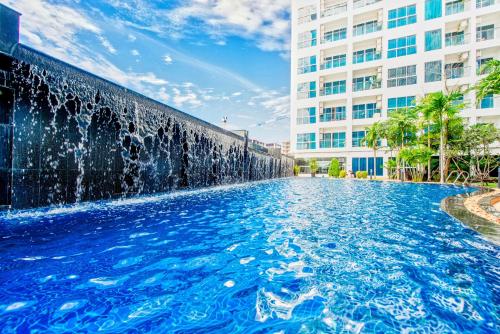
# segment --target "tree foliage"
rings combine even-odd
[[[487,74],[487,76],[481,80],[473,87],[476,92],[476,102],[479,103],[482,99],[488,95],[493,94],[500,94],[500,60],[496,59],[492,59],[480,68],[480,74]]]

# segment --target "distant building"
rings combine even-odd
[[[500,100],[498,96],[488,96],[476,105],[474,92],[467,89],[483,77],[477,70],[491,58],[500,58],[500,0],[415,0],[411,1],[391,0],[293,0],[292,5],[291,81],[291,151],[295,158],[306,162],[315,157],[319,164],[326,164],[334,157],[339,160],[343,168],[354,171],[371,171],[380,177],[387,172],[382,166],[391,156],[385,149],[379,152],[375,161],[372,150],[366,147],[363,141],[367,128],[376,121],[386,119],[393,109],[412,107],[417,99],[428,93],[448,89],[460,89],[463,93],[462,99],[467,105],[461,115],[469,124],[492,123],[500,128]]]
[[[281,143],[281,148],[282,154],[287,155],[290,153],[290,141],[285,141]]]

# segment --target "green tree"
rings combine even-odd
[[[298,176],[300,172],[300,165],[299,167],[296,163],[293,168],[293,172],[295,176]]]
[[[313,176],[314,178],[319,168],[319,166],[316,159],[315,160],[314,158],[309,161],[309,166],[312,178]]]
[[[426,167],[432,156],[434,152],[433,150],[423,145],[411,147],[406,147],[401,150],[398,155],[400,159],[404,161],[409,167],[409,173],[413,181],[418,182],[424,181],[423,179]]]
[[[430,93],[420,100],[416,108],[419,111],[423,114],[423,117],[433,121],[434,124],[439,131],[439,160],[440,182],[444,184],[446,177],[449,164],[449,159],[447,159],[446,152],[449,136],[453,134],[452,129],[458,132],[461,127],[462,119],[458,116],[465,104],[456,102],[460,100],[462,93],[458,91],[453,91],[448,94],[441,92]]]
[[[335,177],[335,178],[339,177],[340,171],[340,164],[338,160],[339,159],[333,158],[330,163],[328,171],[328,175],[331,177]]]
[[[487,76],[479,81],[473,88],[475,89],[476,93],[476,102],[479,103],[482,99],[488,95],[493,94],[500,94],[500,60],[496,59],[492,59],[482,66],[479,70],[480,74],[487,74]]]
[[[484,183],[488,179],[491,172],[500,167],[500,162],[499,158],[491,153],[491,145],[495,142],[500,141],[500,129],[498,129],[492,124],[476,124],[465,129],[460,139],[452,146],[455,148],[454,163],[460,171],[460,165],[464,165],[468,167],[470,175],[474,179]]]
[[[382,123],[380,122],[375,122],[367,129],[366,134],[362,141],[364,143],[366,143],[367,147],[373,149],[374,155],[374,160],[376,164],[377,158],[377,150],[380,148],[381,142],[384,136],[384,128]]]

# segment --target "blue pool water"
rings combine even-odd
[[[0,217],[0,329],[2,333],[49,332],[260,333],[335,333],[340,332],[385,333],[400,332],[439,333],[456,332],[493,333],[499,331],[500,297],[500,249],[440,211],[439,204],[444,197],[464,192],[463,188],[440,186],[319,179],[287,179],[180,194],[83,205],[75,208],[18,212]]]

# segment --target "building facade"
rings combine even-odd
[[[500,59],[500,0],[293,0],[292,5],[291,95],[291,154],[306,167],[306,159],[315,158],[324,168],[333,157],[338,158],[347,171],[367,170],[371,175],[384,176],[386,172],[383,166],[389,157],[389,152],[383,149],[378,152],[376,161],[372,150],[364,146],[363,140],[367,128],[376,121],[385,119],[392,110],[409,107],[426,94],[436,91],[458,89],[465,92],[463,98],[467,105],[462,114],[469,124],[484,123],[493,123],[500,128],[500,97],[490,95],[476,105],[474,92],[465,91],[482,77],[478,72],[479,67],[491,58]]]

